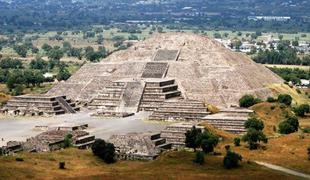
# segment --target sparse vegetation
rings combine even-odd
[[[247,108],[252,106],[260,102],[261,102],[261,100],[257,98],[256,98],[252,95],[244,95],[244,97],[243,95],[239,101],[239,105],[240,107],[244,107]]]
[[[309,104],[301,104],[301,105],[294,108],[293,109],[293,110],[297,116],[299,116],[304,117],[305,115],[305,114],[310,112],[310,108]]]
[[[93,145],[92,146],[92,150],[93,154],[99,157],[105,162],[109,164],[116,162],[115,155],[115,148],[113,144],[111,143],[106,143],[104,140],[100,139],[96,139]]]
[[[245,127],[247,128],[247,132],[243,137],[243,141],[248,142],[249,149],[252,150],[257,149],[261,141],[265,143],[269,142],[266,136],[263,132],[264,126],[263,122],[259,120],[256,118],[249,118],[245,123]]]
[[[289,134],[297,131],[299,126],[299,122],[297,117],[291,116],[289,117],[284,121],[282,121],[279,125],[279,132],[282,134]]]
[[[239,162],[242,161],[242,156],[240,154],[233,152],[229,150],[228,150],[224,158],[223,162],[224,166],[226,169],[230,169],[235,168],[239,166]]]
[[[196,151],[195,160],[194,158],[194,163],[196,163],[202,165],[205,163],[204,157],[204,153],[200,151],[198,151],[197,153]]]
[[[281,103],[286,104],[284,105],[290,106],[292,102],[292,97],[290,95],[286,94],[280,94],[278,97],[278,102]]]
[[[234,138],[234,142],[235,146],[240,146],[241,139],[239,137],[235,137],[237,138]]]

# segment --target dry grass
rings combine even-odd
[[[276,128],[280,122],[284,120],[286,115],[292,115],[292,113],[290,107],[282,107],[277,103],[273,103],[264,102],[254,105],[254,106],[250,108],[255,111],[255,113],[264,123],[265,128],[263,130],[265,134],[271,136],[275,134],[276,132]]]
[[[294,69],[296,68],[305,70],[309,70],[310,68],[309,66],[295,65],[289,65],[275,64],[263,64],[267,67],[271,67],[282,68],[287,68]]]
[[[310,103],[310,99],[304,94],[305,93],[299,94],[296,89],[292,88],[285,84],[274,84],[269,86],[269,88],[276,94],[289,94],[293,99],[293,104],[301,104]]]
[[[194,153],[182,151],[180,152],[169,152],[162,155],[156,160],[151,162],[133,161],[120,161],[115,164],[109,165],[106,164],[92,155],[90,151],[83,151],[75,149],[70,149],[51,153],[30,154],[26,153],[20,154],[17,156],[24,158],[24,162],[19,162],[15,161],[15,157],[0,157],[0,179],[65,179],[69,178],[80,179],[222,179],[226,178],[233,179],[269,179],[273,178],[278,179],[293,179],[293,177],[258,166],[256,164],[243,162],[240,168],[232,170],[227,170],[223,168],[222,163],[223,157],[207,155],[205,158],[205,165],[200,166],[193,163]],[[58,161],[66,161],[66,170],[58,170]]]
[[[300,138],[298,133],[294,133],[289,135],[285,135],[280,137],[269,139],[269,142],[265,146],[266,150],[261,149],[257,150],[250,150],[246,148],[246,144],[242,143],[240,147],[234,147],[233,150],[239,153],[247,160],[254,161],[261,161],[270,163],[293,169],[298,171],[310,174],[310,163],[307,156],[307,149],[310,145],[310,134],[304,134],[304,139]]]

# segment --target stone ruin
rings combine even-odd
[[[83,104],[92,111],[94,116],[115,117],[125,117],[140,111],[151,111],[150,120],[176,121],[188,121],[193,122],[206,121],[217,127],[231,132],[240,133],[244,132],[243,122],[246,118],[241,111],[224,113],[226,109],[238,103],[239,99],[245,94],[252,94],[260,98],[265,98],[273,95],[268,85],[279,83],[284,83],[282,79],[265,67],[254,62],[246,56],[230,51],[217,42],[207,37],[193,34],[177,33],[164,33],[155,35],[147,40],[136,43],[128,49],[116,52],[107,57],[104,61],[97,63],[88,63],[84,65],[66,81],[58,83],[44,96],[51,97],[56,97],[60,94]],[[66,112],[71,112],[70,107],[75,110],[75,105],[64,107],[58,100],[47,107],[40,104],[23,103],[14,104],[19,107],[12,112],[24,114],[25,110],[35,106],[35,111],[39,114],[45,113],[41,106],[45,108],[56,107],[45,111],[54,114]],[[220,114],[211,116],[205,104],[211,104],[223,110]],[[39,107],[43,110],[38,111]]]
[[[81,149],[85,149],[89,148],[93,144],[95,140],[95,136],[89,134],[88,132],[80,130],[60,130],[58,127],[57,129],[49,130],[46,131],[41,133],[34,137],[29,138],[24,142],[11,141],[6,144],[8,145],[4,148],[6,152],[6,154],[10,154],[15,153],[20,151],[35,152],[47,152],[59,150],[63,148],[64,146],[64,141],[66,136],[70,134],[72,135],[72,146]]]
[[[116,148],[116,152],[117,156],[118,159],[129,160],[152,160],[156,158],[160,153],[166,150],[171,148],[171,144],[170,143],[166,143],[166,139],[162,138],[161,138],[159,133],[155,134],[147,133],[127,133],[129,134],[119,135],[112,135],[108,140],[108,142],[113,143]]]
[[[47,115],[45,116],[53,115],[57,115],[67,113],[74,113],[77,111],[79,111],[79,107],[76,107],[76,103],[71,101],[71,100],[66,98],[66,96],[58,96],[36,95],[22,95],[20,96],[16,96],[9,100],[4,108],[4,112],[10,115],[32,116],[41,115]]]

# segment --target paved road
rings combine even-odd
[[[36,135],[44,131],[34,129],[35,126],[57,126],[61,124],[78,124],[87,123],[90,127],[86,130],[93,134],[97,137],[107,139],[113,134],[122,134],[132,132],[158,132],[164,128],[168,124],[159,122],[148,121],[144,120],[148,117],[149,113],[143,112],[137,114],[126,118],[102,118],[92,117],[87,113],[80,112],[76,114],[66,114],[47,118],[45,117],[10,117],[0,116],[0,146],[5,145],[7,141],[14,140],[23,141],[30,137],[31,137]],[[3,137],[4,141],[1,141]]]
[[[268,163],[256,161],[254,162],[260,165],[264,166],[271,169],[283,172],[289,174],[300,177],[308,179],[310,179],[310,175],[308,174],[303,173],[296,171],[283,167],[275,165]]]

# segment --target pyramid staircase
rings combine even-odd
[[[150,136],[150,140],[151,139],[155,146],[155,148],[158,148],[159,150],[164,151],[170,149],[171,149],[172,145],[171,143],[166,142],[166,139],[161,137],[161,134],[159,133],[155,134],[154,134]]]
[[[180,97],[181,93],[178,89],[178,85],[176,84],[174,79],[150,79],[152,80],[147,80],[146,83],[144,91],[139,108],[140,111],[153,111],[157,109],[162,103],[168,99],[174,98],[176,97]]]
[[[122,99],[126,86],[127,83],[123,82],[113,82],[110,86],[106,86],[101,92],[99,92],[98,96],[93,99],[88,105],[88,108],[92,110],[96,109],[100,110],[97,115],[110,117],[115,116],[125,116],[125,115],[120,109]]]

